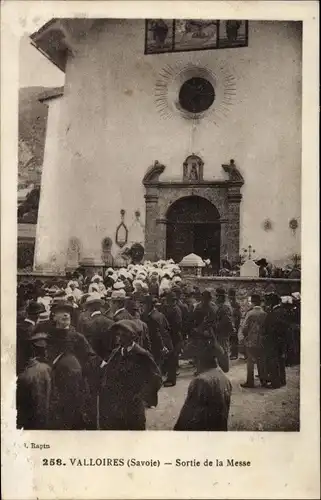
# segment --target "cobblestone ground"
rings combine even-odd
[[[244,360],[231,361],[231,367],[228,375],[232,383],[233,387],[229,421],[229,430],[260,431],[299,431],[299,383],[300,375],[299,366],[287,367],[287,387],[272,390],[260,388],[258,380],[256,389],[249,389],[241,388],[239,384],[245,382],[246,365]],[[159,403],[156,409],[147,410],[147,430],[172,430],[185,398],[189,383],[193,377],[193,368],[186,363],[182,363],[176,386],[171,388],[162,388],[159,393]]]

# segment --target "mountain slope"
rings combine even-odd
[[[39,101],[39,97],[44,97],[47,93],[52,91],[52,88],[44,87],[24,87],[19,90],[19,141],[18,164],[18,182],[21,187],[32,183],[36,184],[40,183],[44,151],[46,128],[48,111],[48,107]]]

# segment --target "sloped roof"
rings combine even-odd
[[[30,35],[31,43],[46,57],[64,73],[67,59],[68,48],[65,42],[65,36],[61,29],[60,19],[54,18],[45,24],[38,30]]]
[[[62,96],[64,92],[64,87],[62,86],[63,87],[58,87],[46,90],[41,94],[40,94],[38,99],[40,102],[44,102],[45,101],[53,98]]]

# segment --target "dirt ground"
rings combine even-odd
[[[245,381],[246,371],[246,365],[243,359],[231,362],[231,366],[228,376],[232,383],[233,389],[229,420],[229,430],[248,431],[299,431],[299,395],[300,371],[298,366],[286,368],[287,380],[286,387],[274,390],[261,388],[256,380],[257,387],[253,389],[246,389],[239,386]],[[193,377],[193,368],[186,363],[182,363],[176,386],[171,388],[162,388],[159,393],[159,403],[156,409],[147,410],[147,430],[172,430],[185,398],[189,383]]]

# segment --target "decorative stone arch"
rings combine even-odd
[[[220,214],[221,231],[220,256],[226,258],[231,262],[237,261],[239,256],[240,238],[240,203],[242,199],[241,188],[244,184],[244,180],[232,159],[229,163],[221,166],[228,175],[228,179],[224,180],[190,182],[192,181],[172,182],[166,181],[162,182],[158,179],[166,167],[157,161],[147,171],[143,179],[146,192],[145,196],[146,212],[145,239],[145,258],[149,260],[166,259],[166,235],[167,213],[170,206],[179,199],[190,196],[198,196],[207,200],[215,206]]]
[[[180,262],[187,255],[192,253],[196,254],[204,259],[209,259],[213,268],[218,272],[220,268],[221,256],[220,252],[221,228],[222,226],[220,213],[217,208],[210,199],[194,194],[195,195],[181,197],[172,203],[167,210],[166,215],[166,257],[172,259],[176,262]]]

